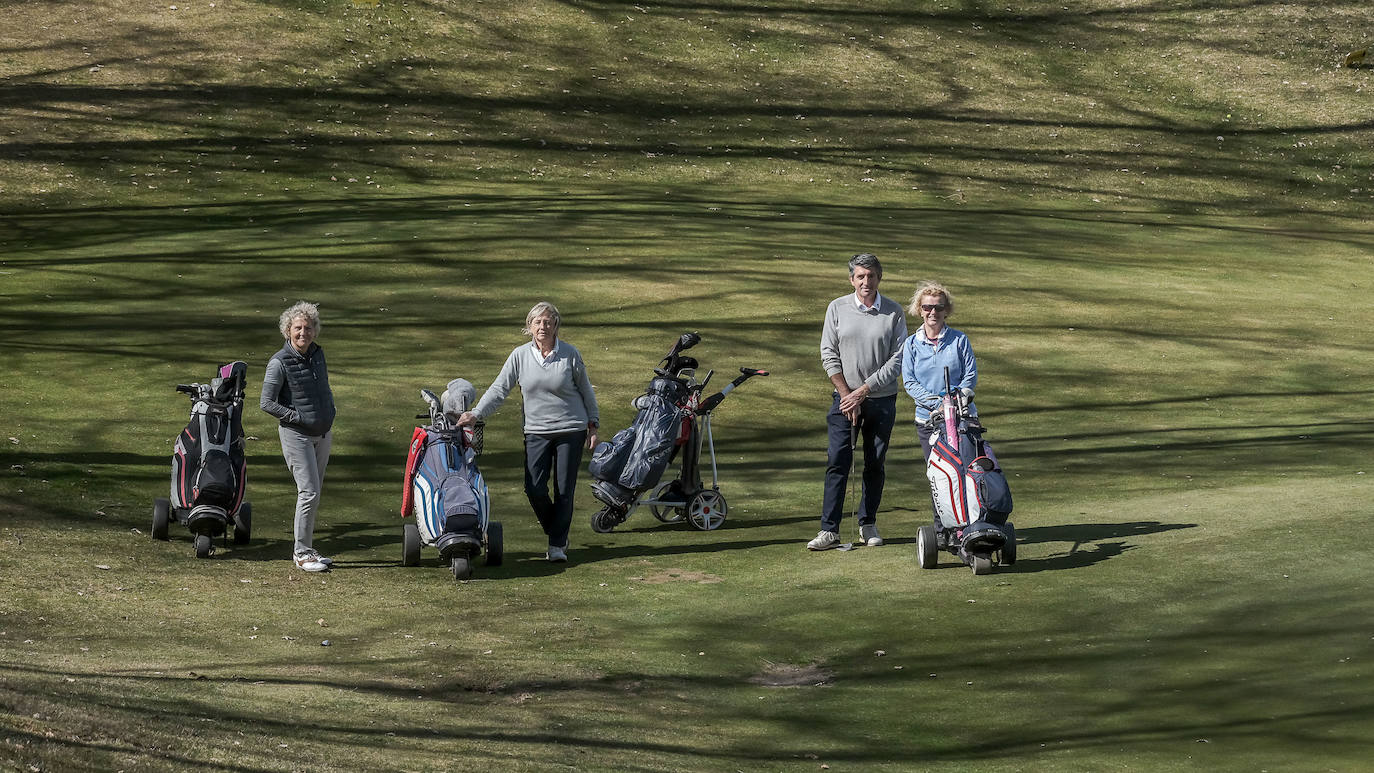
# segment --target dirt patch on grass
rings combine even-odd
[[[701,584],[710,584],[722,582],[723,578],[717,575],[702,572],[668,568],[633,578],[634,580],[648,584],[661,584],[673,582],[689,582]]]
[[[833,682],[834,676],[832,671],[817,663],[801,665],[766,662],[760,673],[750,677],[747,681],[751,684],[773,687],[825,686]]]

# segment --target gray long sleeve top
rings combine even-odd
[[[856,389],[863,384],[868,384],[871,397],[888,397],[899,392],[903,343],[907,337],[907,326],[903,309],[895,302],[879,294],[873,308],[861,311],[855,293],[832,300],[825,314],[820,347],[822,363],[828,377],[841,373],[850,389]]]
[[[508,357],[497,377],[485,392],[472,412],[481,420],[496,411],[517,384],[521,388],[524,416],[524,433],[529,434],[553,434],[587,429],[588,423],[599,423],[599,412],[596,398],[580,353],[575,347],[558,339],[553,354],[546,362],[533,342],[516,347]]]

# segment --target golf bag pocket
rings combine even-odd
[[[976,492],[979,506],[979,520],[985,520],[999,525],[1004,524],[1012,510],[1013,504],[1008,482],[1004,474],[993,466],[987,457],[981,457],[968,467],[967,478],[973,491]]]
[[[193,505],[214,505],[228,509],[233,503],[237,489],[237,475],[230,456],[222,450],[213,449],[208,451],[202,456],[192,489]]]
[[[466,475],[454,472],[447,477],[441,484],[444,517],[443,532],[475,535],[480,537],[481,526],[476,497],[473,492],[472,483]]]
[[[624,468],[634,443],[635,431],[633,426],[616,433],[610,441],[602,442],[594,449],[588,470],[594,480],[617,480]]]

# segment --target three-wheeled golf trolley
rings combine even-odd
[[[728,515],[728,504],[719,489],[716,455],[710,416],[730,392],[753,376],[768,376],[768,371],[740,367],[740,375],[718,392],[703,399],[701,395],[714,373],[710,370],[702,381],[696,381],[697,360],[681,353],[701,341],[697,333],[685,333],[679,338],[655,372],[645,394],[635,399],[637,414],[633,424],[596,448],[589,466],[594,496],[604,505],[592,516],[591,526],[597,533],[607,533],[626,520],[639,505],[648,505],[659,522],[674,523],[686,520],[699,530],[717,529]],[[679,475],[656,489],[651,497],[642,496],[655,487],[674,458],[680,459]],[[703,443],[710,454],[711,485],[704,485],[701,468]]]
[[[418,414],[416,418],[429,420],[428,425],[414,429],[407,459],[401,514],[403,518],[414,517],[403,524],[403,566],[419,566],[422,546],[437,547],[442,562],[448,565],[456,581],[471,579],[475,559],[484,552],[486,566],[499,566],[503,559],[503,535],[501,522],[490,520],[488,489],[475,459],[482,451],[483,425],[460,429],[455,421],[475,401],[475,388],[462,378],[450,382],[441,400],[427,389],[420,394],[428,406],[428,414]]]
[[[169,524],[174,521],[185,524],[192,534],[197,558],[206,558],[213,554],[215,537],[227,536],[232,523],[233,542],[240,545],[248,543],[251,533],[251,506],[244,498],[246,487],[246,470],[242,413],[247,367],[245,362],[237,361],[221,367],[209,384],[178,384],[176,390],[189,396],[192,401],[189,423],[176,439],[173,449],[170,498],[155,498],[153,506],[151,537],[165,541],[169,539]]]
[[[985,430],[976,416],[970,415],[971,391],[951,389],[947,367],[940,411],[931,413],[927,425],[935,430],[931,452],[927,461],[927,472],[936,523],[920,527],[917,537],[918,561],[921,568],[931,569],[937,566],[939,552],[944,550],[960,558],[977,575],[987,574],[995,564],[1013,565],[1016,559],[1016,538],[1014,525],[1007,520],[1013,508],[1007,481],[990,446],[983,438]]]

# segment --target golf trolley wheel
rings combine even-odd
[[[238,512],[234,519],[233,538],[233,543],[237,545],[245,545],[249,543],[251,536],[251,504],[245,500],[241,504]]]
[[[677,507],[657,505],[651,505],[651,511],[654,517],[661,522],[669,524],[681,522],[686,515],[684,507]],[[673,493],[680,493],[675,485],[671,482],[660,487],[653,495],[653,499],[660,500]]]
[[[450,568],[454,578],[457,581],[463,581],[468,580],[472,577],[473,571],[472,563],[470,557],[466,555],[454,555],[450,560]]]
[[[503,527],[499,521],[490,521],[487,526],[486,537],[487,542],[485,564],[489,566],[500,566],[503,561]]]
[[[687,509],[687,516],[692,525],[700,530],[707,531],[719,528],[723,523],[728,513],[728,505],[723,495],[719,491],[712,489],[697,492],[690,498]]]
[[[155,498],[153,506],[152,526],[150,534],[152,538],[163,541],[169,540],[168,532],[170,517],[170,501],[166,498]]]
[[[1016,539],[1014,526],[1011,522],[1007,522],[1004,527],[1007,537],[1006,542],[1000,551],[1001,563],[1008,566],[1014,565],[1016,560]]]
[[[202,533],[194,536],[194,546],[196,557],[202,559],[207,558],[211,555],[213,547],[213,541],[211,535]]]
[[[616,515],[610,506],[604,506],[591,516],[591,527],[594,532],[603,534],[612,532],[615,527],[621,522]]]
[[[939,550],[937,534],[934,525],[927,525],[919,528],[917,537],[918,565],[923,569],[933,569],[937,567]]]
[[[418,566],[420,562],[421,539],[417,525],[412,521],[408,521],[403,526],[403,545],[402,566]]]
[[[985,575],[990,573],[992,569],[992,562],[991,557],[985,554],[975,554],[970,556],[969,565],[973,573],[980,576]]]

